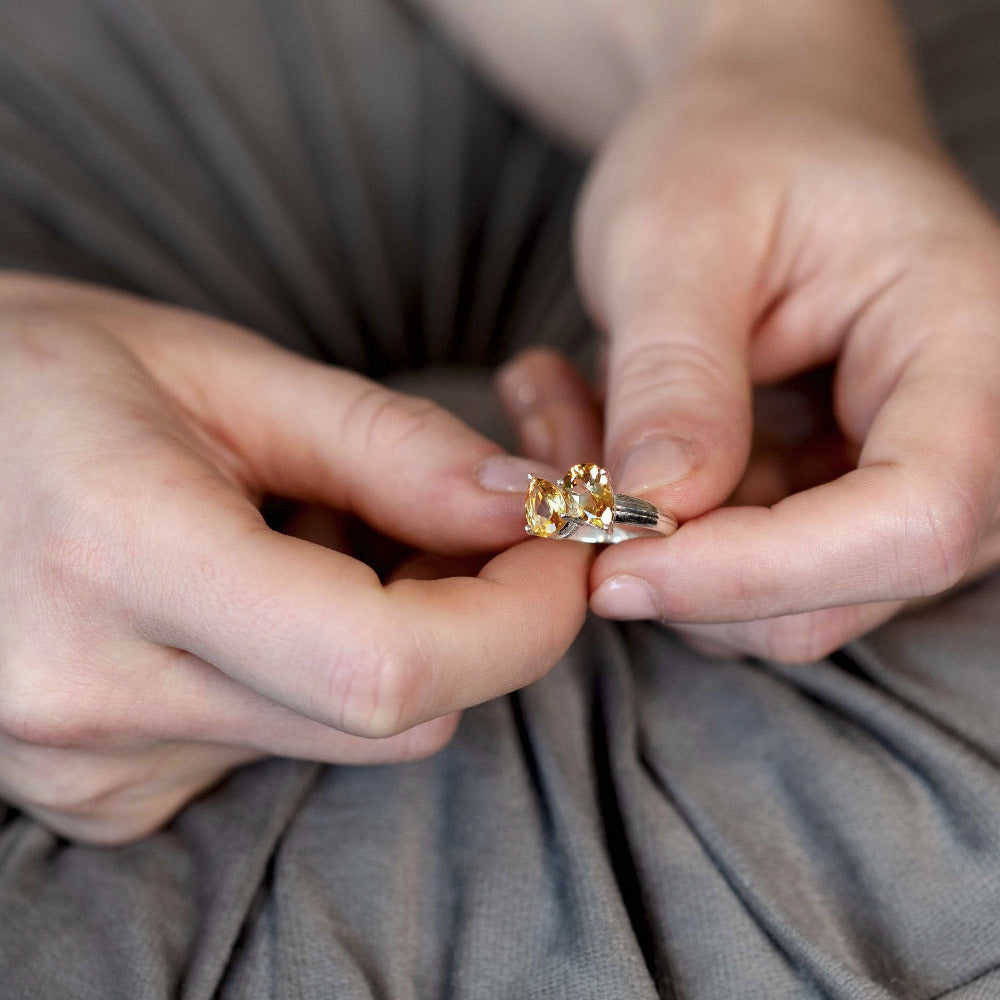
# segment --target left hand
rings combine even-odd
[[[334,763],[375,763],[424,757],[448,743],[464,708],[521,687],[546,673],[569,647],[585,617],[589,553],[573,546],[557,551],[522,534],[523,488],[529,469],[440,407],[282,349],[235,324],[105,288],[20,272],[0,273],[0,717],[0,796],[65,837],[92,843],[122,843],[150,833],[235,766],[271,754]],[[373,536],[424,552],[385,575],[343,549],[358,536],[321,519],[328,510]],[[258,507],[268,495],[311,504],[280,532],[272,530]],[[531,596],[541,586],[547,614],[532,614]]]
[[[637,107],[598,158],[582,200],[577,235],[582,290],[596,319],[608,332],[604,449],[592,439],[581,461],[603,454],[616,491],[644,496],[677,515],[682,527],[670,538],[630,542],[602,550],[591,571],[591,608],[607,618],[671,621],[695,644],[711,652],[744,652],[784,661],[812,661],[876,626],[912,602],[942,592],[1000,564],[1000,228],[939,150],[920,116],[813,94],[789,79],[747,64],[714,61],[653,92]],[[797,417],[757,440],[770,454],[754,454],[753,391],[830,364],[835,375],[820,421],[824,450],[808,447]],[[562,362],[536,352],[511,365],[501,380],[507,399],[536,397],[535,432],[552,404],[581,407],[579,384]],[[782,430],[790,445],[781,458]]]

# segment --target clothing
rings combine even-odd
[[[801,667],[702,659],[660,626],[589,621],[569,655],[541,682],[466,712],[454,741],[431,760],[401,765],[349,768],[275,759],[244,768],[186,808],[166,829],[136,844],[110,850],[70,844],[0,804],[0,999],[291,998],[677,998],[681,1000],[976,1000],[1000,997],[1000,576],[897,621],[822,662]],[[293,349],[437,395],[490,433],[502,435],[482,371],[529,342],[555,343],[586,362],[594,342],[570,279],[567,226],[583,167],[497,98],[413,11],[392,0],[0,0],[0,265],[77,277],[231,317]],[[982,190],[1000,206],[1000,10],[993,0],[911,1],[906,10],[942,130]]]

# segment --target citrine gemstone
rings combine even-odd
[[[567,500],[569,516],[610,532],[614,513],[614,498],[607,471],[594,463],[581,463],[573,466],[566,474],[562,482],[563,490]]]
[[[527,526],[532,534],[542,537],[550,537],[560,531],[566,523],[567,504],[566,498],[558,487],[545,479],[532,478],[527,491],[525,506]]]

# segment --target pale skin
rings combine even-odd
[[[0,542],[0,793],[63,835],[116,844],[150,832],[234,766],[271,753],[342,763],[425,757],[448,742],[461,710],[543,676],[574,639],[587,606],[610,618],[667,620],[703,649],[807,660],[828,652],[907,606],[995,566],[1000,556],[1000,231],[936,145],[891,15],[875,0],[672,3],[636,0],[537,3],[425,0],[503,88],[594,158],[575,229],[580,288],[607,341],[607,382],[596,396],[561,357],[532,351],[503,370],[498,386],[533,461],[511,459],[441,410],[283,351],[230,324],[101,289],[16,273],[0,275],[0,413],[3,419]],[[523,539],[520,494],[526,468],[552,476],[571,462],[602,456],[617,488],[668,507],[683,524],[674,536],[605,549]],[[783,419],[766,387],[821,364],[835,365],[832,400],[814,406],[815,462],[803,462],[801,422]],[[332,511],[345,511],[422,552],[385,579],[350,554]],[[269,530],[257,507],[268,492],[308,504],[292,535]],[[525,580],[547,580],[546,615],[524,613]],[[556,101],[553,80],[576,98]]]
[[[519,687],[545,673],[571,643],[585,616],[587,554],[574,546],[553,552],[540,540],[522,541],[523,501],[510,487],[522,488],[529,468],[426,401],[393,393],[356,375],[300,358],[228,323],[81,284],[11,274],[0,292],[0,397],[8,424],[0,447],[8,514],[0,526],[0,607],[0,793],[67,837],[116,844],[154,830],[193,796],[238,764],[273,754],[332,762],[367,763],[419,759],[448,742],[462,708]],[[348,512],[426,554],[405,561],[386,581],[346,551],[330,512]],[[256,505],[265,493],[297,498],[306,504],[293,536],[269,529]],[[552,616],[525,616],[524,579],[546,581]]]
[[[955,170],[933,136],[890,11],[872,0],[753,4],[723,1],[710,9],[689,61],[654,72],[648,87],[602,142],[577,213],[576,246],[580,288],[606,336],[606,376],[600,400],[587,398],[562,360],[532,351],[500,375],[504,398],[521,421],[523,448],[543,458],[583,407],[604,426],[579,446],[580,454],[603,454],[617,491],[644,496],[673,512],[683,524],[673,537],[610,547],[597,558],[590,573],[590,608],[607,618],[668,621],[695,646],[714,654],[751,654],[794,663],[819,658],[905,609],[993,569],[1000,560],[1000,235],[995,221]],[[832,366],[832,393],[782,421],[771,386],[823,365]],[[575,120],[562,122],[565,132],[584,140],[589,132]],[[501,75],[514,82],[519,67],[508,64]]]

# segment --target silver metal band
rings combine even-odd
[[[611,530],[607,531],[570,518],[564,527],[555,537],[592,544],[613,544],[632,539],[671,535],[676,530],[678,522],[671,516],[662,514],[655,505],[642,499],[622,494],[614,494],[614,508]]]
[[[655,530],[660,521],[661,516],[657,507],[648,501],[630,496],[619,494],[614,494],[614,511],[613,522],[651,528]]]

